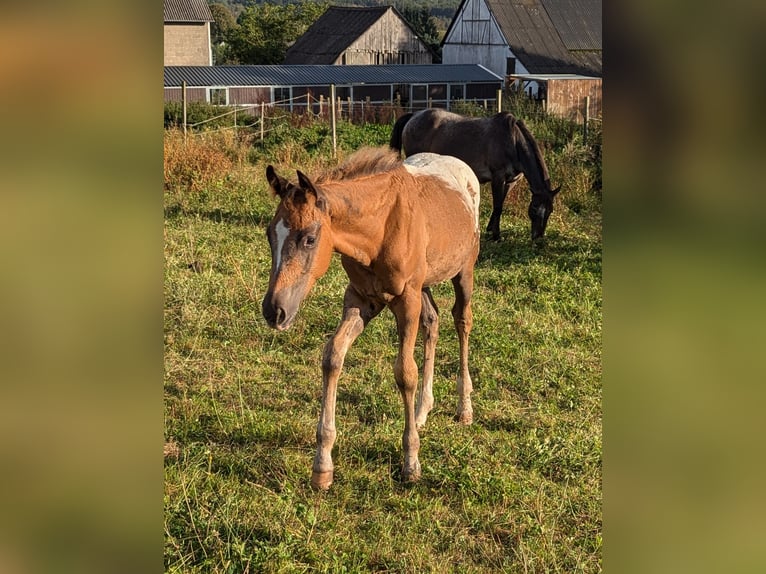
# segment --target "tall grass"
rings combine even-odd
[[[396,351],[396,326],[389,312],[373,321],[348,353],[338,392],[336,479],[329,493],[314,493],[309,486],[321,387],[321,349],[340,317],[345,276],[337,259],[311,292],[290,332],[271,332],[260,315],[260,301],[267,287],[271,256],[263,232],[276,206],[262,173],[269,162],[287,176],[296,167],[309,173],[334,163],[323,125],[292,126],[263,145],[246,133],[223,132],[184,138],[171,129],[165,135],[165,567],[168,572],[599,572],[601,568],[601,398],[600,375],[601,301],[600,194],[588,188],[593,179],[573,177],[574,166],[595,174],[592,158],[579,152],[580,142],[556,144],[545,156],[564,186],[541,249],[528,244],[527,196],[510,197],[501,223],[502,241],[483,242],[476,271],[470,367],[474,383],[474,424],[466,428],[453,423],[458,342],[451,320],[452,290],[448,283],[433,289],[442,317],[434,386],[436,406],[421,437],[422,481],[410,486],[400,483],[402,409],[391,371]],[[361,144],[386,144],[389,131],[347,124],[339,127],[339,160]],[[486,225],[492,203],[485,191],[480,220]],[[581,194],[587,199],[576,209],[573,200]]]

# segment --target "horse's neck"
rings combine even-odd
[[[370,265],[379,252],[382,241],[385,222],[394,200],[392,194],[381,192],[387,189],[388,185],[372,178],[359,181],[350,181],[331,185],[328,190],[330,202],[334,250],[353,259],[366,266]]]
[[[549,185],[549,176],[546,164],[535,142],[525,135],[523,131],[519,129],[516,148],[520,170],[523,172],[533,192],[538,193],[548,190]]]

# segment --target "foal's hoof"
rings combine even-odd
[[[421,477],[421,467],[419,462],[417,462],[414,468],[407,469],[403,468],[402,472],[402,476],[403,482],[408,483],[413,483],[418,481]]]
[[[312,472],[311,481],[310,480],[311,486],[314,490],[327,491],[330,487],[333,481],[333,470],[321,472],[315,471]]]
[[[472,424],[473,420],[473,414],[470,410],[466,412],[460,413],[456,415],[456,419],[459,423],[464,425],[468,425]]]

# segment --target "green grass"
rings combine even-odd
[[[601,568],[601,223],[599,201],[578,191],[577,209],[571,209],[565,196],[558,200],[542,248],[531,246],[524,194],[510,199],[501,223],[502,241],[484,241],[476,271],[470,367],[474,384],[474,424],[464,428],[453,421],[459,346],[451,319],[452,289],[448,281],[433,290],[442,315],[434,385],[436,405],[421,436],[422,481],[411,486],[400,483],[402,407],[392,374],[397,342],[393,317],[388,310],[372,322],[348,353],[338,392],[335,482],[328,493],[315,493],[309,485],[321,391],[321,348],[339,321],[346,278],[337,259],[306,300],[293,328],[282,334],[269,329],[260,315],[260,301],[267,287],[270,257],[264,232],[276,206],[262,175],[267,162],[288,174],[294,155],[281,164],[272,153],[249,152],[249,157],[194,186],[170,185],[165,194],[165,568],[170,572],[600,572]],[[489,190],[483,189],[481,224],[486,225],[491,205]],[[300,159],[322,166],[329,160],[319,155]]]

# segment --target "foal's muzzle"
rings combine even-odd
[[[267,292],[262,302],[262,313],[268,325],[273,328],[279,331],[283,331],[289,328],[292,324],[297,315],[298,310],[303,297],[302,289],[294,287],[290,288],[282,289],[277,293]]]

